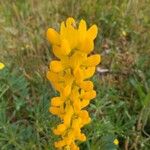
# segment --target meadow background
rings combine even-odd
[[[86,142],[78,144],[81,150],[150,150],[150,0],[0,0],[0,61],[7,65],[3,70],[0,70],[0,150],[54,150],[53,143],[57,138],[50,129],[57,124],[58,119],[48,112],[50,98],[57,94],[46,78],[46,73],[50,60],[54,58],[51,52],[51,47],[46,38],[45,34],[48,28],[52,27],[58,30],[61,21],[66,20],[67,17],[72,16],[78,21],[82,18],[86,20],[89,26],[94,23],[98,25],[99,31],[98,36],[95,42],[95,53],[102,54],[102,62],[98,67],[97,72],[92,79],[95,84],[95,88],[97,92],[97,96],[87,108],[92,119],[92,123],[84,127],[83,131],[85,132],[88,138]],[[118,146],[113,143],[116,138],[120,141]]]

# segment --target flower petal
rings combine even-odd
[[[54,106],[61,106],[64,102],[61,97],[53,97],[51,100],[51,105]]]
[[[51,44],[59,45],[60,43],[60,36],[59,35],[54,29],[50,28],[47,30],[47,38]]]
[[[61,61],[51,61],[50,65],[50,69],[54,72],[57,73],[62,71],[63,69],[63,65],[62,67]]]
[[[90,67],[94,67],[99,64],[101,60],[101,56],[98,54],[94,54],[96,55],[92,55],[88,57],[87,57],[86,61],[84,63],[85,66]]]
[[[92,25],[88,30],[87,32],[87,36],[91,39],[94,40],[96,38],[98,31],[98,29],[96,25]]]

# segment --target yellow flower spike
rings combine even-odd
[[[55,142],[55,147],[60,150],[79,150],[79,148],[75,143],[77,140],[82,141],[86,141],[86,136],[81,132],[81,128],[85,125],[91,122],[91,119],[87,111],[82,109],[90,103],[91,99],[96,98],[96,93],[93,89],[93,83],[87,79],[93,76],[95,70],[101,59],[100,55],[97,54],[88,56],[94,48],[94,39],[96,38],[98,30],[96,25],[91,26],[88,30],[85,20],[81,20],[78,26],[76,26],[76,22],[73,18],[69,17],[66,21],[62,22],[60,28],[60,33],[57,33],[54,29],[50,28],[48,29],[47,34],[48,41],[52,44],[52,48],[54,55],[59,59],[51,61],[49,69],[47,73],[47,77],[50,81],[54,88],[59,92],[59,96],[51,99],[51,105],[49,110],[52,114],[56,115],[60,118],[62,123],[57,126],[53,131],[55,135],[59,135],[61,138],[59,142]]]
[[[47,30],[47,37],[50,43],[52,44],[59,45],[60,43],[60,36],[59,35],[54,29],[50,28]]]
[[[4,64],[0,62],[0,70],[1,70],[6,66]]]

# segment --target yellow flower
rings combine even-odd
[[[0,70],[2,70],[5,66],[1,61],[0,64]]]
[[[57,73],[62,71],[63,69],[63,67],[60,61],[51,61],[50,66],[50,68],[52,71]]]
[[[56,135],[60,135],[65,131],[67,127],[63,124],[59,124],[61,125],[58,125],[56,129],[53,130],[53,131]]]
[[[116,145],[120,144],[119,143],[118,139],[116,139],[112,142]]]
[[[81,128],[86,124],[90,123],[91,119],[87,111],[83,109],[91,102],[89,101],[96,97],[96,93],[93,89],[93,83],[87,79],[93,76],[94,72],[95,74],[96,65],[98,65],[101,60],[100,55],[96,54],[92,55],[91,52],[94,48],[94,39],[96,38],[98,30],[96,24],[87,29],[87,25],[85,21],[81,20],[78,27],[77,26],[74,19],[70,17],[66,21],[61,23],[60,29],[60,33],[51,28],[48,29],[47,34],[48,41],[52,44],[52,48],[53,52],[57,59],[50,62],[49,69],[47,73],[47,77],[50,81],[53,87],[59,92],[59,96],[51,98],[51,105],[49,110],[52,114],[57,115],[61,120],[61,124],[54,129],[53,130],[54,134],[61,136],[61,140],[56,142],[55,143],[55,147],[59,149],[74,150],[79,150],[79,148],[74,141],[80,140],[78,141],[86,141],[86,136],[81,132]]]
[[[51,105],[54,106],[59,106],[63,105],[64,101],[61,97],[53,97],[51,100]]]

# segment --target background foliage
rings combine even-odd
[[[86,20],[89,25],[96,23],[99,28],[99,34],[96,40],[95,52],[102,54],[102,62],[98,68],[97,72],[93,78],[97,92],[97,97],[88,108],[93,122],[83,129],[89,139],[84,143],[79,143],[81,150],[150,150],[150,39],[150,0],[56,0],[0,0],[0,61],[6,64],[6,68],[0,71],[0,150],[53,150],[53,141],[57,138],[52,134],[51,129],[57,122],[57,118],[48,112],[49,103],[49,99],[53,96],[57,94],[46,79],[45,74],[48,68],[49,61],[55,57],[51,52],[51,48],[45,37],[45,33],[49,26],[59,30],[59,23],[71,15],[79,21],[82,18]],[[116,137],[119,141],[118,147],[112,143]],[[104,68],[106,72],[102,72]]]

